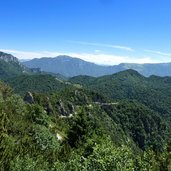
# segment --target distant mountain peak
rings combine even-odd
[[[122,72],[126,72],[130,74],[131,75],[135,75],[142,76],[139,72],[133,69],[129,69],[125,71],[120,71]]]
[[[124,70],[114,74],[112,75],[117,75],[128,76],[139,77],[143,77],[143,75],[141,75],[138,71],[131,69],[126,69],[128,70]]]
[[[37,59],[33,59],[29,61],[23,62],[24,65],[30,68],[41,68],[41,70],[46,72],[55,73],[55,74],[59,73],[67,77],[71,77],[81,75],[86,75],[96,77],[107,75],[110,75],[121,71],[128,70],[127,74],[132,75],[130,74],[136,75],[140,77],[140,75],[141,74],[146,77],[149,77],[150,75],[167,76],[171,76],[171,63],[146,64],[126,63],[122,63],[118,65],[109,66],[99,65],[91,62],[85,61],[76,57],[72,57],[65,55],[59,55],[59,56],[51,58],[52,57],[45,57]],[[137,71],[132,71],[135,70]],[[139,75],[138,72],[140,73]]]
[[[69,59],[74,58],[67,55],[58,55],[60,56],[56,56],[56,58],[65,58]]]

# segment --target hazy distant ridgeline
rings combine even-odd
[[[65,76],[70,77],[81,75],[95,76],[95,77],[112,74],[121,71],[129,69],[132,69],[137,71],[143,75],[146,76],[154,75],[161,76],[171,76],[171,63],[148,64],[142,64],[124,63],[117,65],[111,66],[107,66],[99,65],[79,59],[80,58],[74,58],[67,56],[57,56],[59,57],[52,58],[48,58],[44,57],[39,59],[31,59],[33,60],[23,62],[24,65],[30,68],[41,68],[42,71],[50,72],[55,73],[59,73]]]
[[[70,77],[74,76],[81,75],[98,76],[111,74],[111,73],[120,71],[121,69],[120,70],[117,66],[114,68],[111,66],[104,66],[93,64],[95,63],[87,62],[85,61],[77,58],[73,58],[68,56],[57,56],[59,57],[51,58],[44,58],[36,59],[38,58],[29,61],[23,62],[24,65],[30,68],[41,68],[42,71],[50,72],[55,73],[59,73],[65,76]]]
[[[10,54],[0,52],[0,77],[3,78],[9,77],[22,74],[25,73],[45,72],[53,74],[60,74],[67,77],[71,77],[80,75],[84,75],[96,77],[113,74],[122,71],[129,69],[132,69],[137,71],[141,74],[145,76],[155,75],[158,76],[171,76],[171,63],[148,64],[139,64],[123,63],[118,65],[110,66],[99,65],[79,59],[80,58],[74,58],[67,56],[60,56],[53,58],[49,57],[49,58],[44,57],[39,59],[36,58],[29,61],[25,61],[21,63],[19,61],[17,58]],[[29,69],[27,68],[31,68],[31,70]]]

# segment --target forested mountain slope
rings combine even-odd
[[[113,75],[98,78],[82,76],[71,78],[68,83],[48,74],[23,75],[7,80],[12,88],[0,81],[0,167],[2,171],[20,170],[24,171],[33,170],[37,171],[41,170],[45,171],[52,170],[63,171],[82,170],[101,171],[105,170],[109,171],[114,170],[118,171],[122,170],[126,171],[137,170],[169,171],[171,167],[170,152],[170,134],[171,136],[170,124],[168,120],[170,109],[168,105],[170,102],[163,98],[169,98],[170,88],[170,77],[162,78],[154,76],[146,78],[134,71],[130,70]],[[150,100],[146,105],[139,93],[141,91],[148,94],[148,98],[144,97],[145,100]],[[14,93],[22,94],[21,96]],[[160,102],[159,98],[163,99]]]
[[[0,85],[1,98],[0,103],[0,115],[1,119],[0,130],[0,148],[2,152],[0,155],[0,165],[2,170],[79,170],[105,170],[137,170],[149,169],[156,170],[169,169],[169,148],[165,148],[169,139],[169,129],[167,124],[158,114],[141,104],[132,101],[115,101],[109,100],[97,93],[74,87],[48,94],[31,93],[33,100],[30,104],[27,98],[22,99],[21,97],[13,93],[9,87],[2,83]]]
[[[25,75],[21,74],[23,75],[18,76],[8,79],[6,79],[6,82],[13,88],[15,92],[20,94],[23,95],[28,91],[35,92],[42,92],[46,93],[55,91],[64,89],[66,87],[71,86],[64,81],[60,79],[58,79],[58,77],[46,74],[39,74],[29,75]]]
[[[128,99],[131,100],[136,100],[141,103],[158,112],[163,116],[170,120],[171,116],[171,77],[160,77],[154,76],[148,77],[148,78],[141,75],[137,72],[133,70],[126,70],[128,71],[123,71],[116,74],[100,77],[97,78],[89,77],[86,78],[83,76],[74,77],[70,79],[71,82],[76,83],[82,85],[86,88],[100,93],[106,96],[116,100]]]

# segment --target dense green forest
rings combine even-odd
[[[15,92],[21,95],[23,95],[28,91],[30,91],[46,93],[56,90],[54,91],[57,91],[61,90],[67,87],[70,87],[70,84],[67,84],[67,82],[61,80],[57,77],[52,75],[46,74],[41,74],[39,75],[35,74],[25,75],[27,74],[22,74],[22,75],[6,79],[5,81],[15,90]]]
[[[90,90],[86,90],[80,86],[69,85],[63,89],[58,89],[43,93],[43,91],[38,92],[33,90],[24,96],[17,95],[12,88],[1,82],[0,87],[1,96],[0,101],[0,115],[1,119],[0,130],[0,164],[1,170],[25,170],[55,170],[59,171],[78,170],[109,170],[155,170],[171,170],[170,155],[170,129],[169,125],[162,117],[159,113],[140,103],[135,100],[114,100],[104,96]],[[41,86],[41,79],[37,79]],[[32,88],[36,88],[33,82]],[[30,83],[27,88],[30,90]],[[21,94],[23,94],[23,90],[21,89]]]
[[[2,71],[0,85],[0,167],[2,171],[102,171],[171,171],[171,104],[171,78],[152,76],[147,78],[132,70],[129,70],[115,74],[96,78],[87,76],[79,76],[68,79],[60,75],[52,75],[49,73],[35,73],[25,68],[13,57],[8,61],[1,60],[6,66],[2,65]]]
[[[99,92],[105,96],[109,97],[115,100],[120,100],[125,99],[132,100],[136,100],[141,103],[147,106],[155,111],[160,113],[161,116],[167,120],[171,120],[171,77],[161,77],[155,76],[145,77],[141,75],[136,71],[132,70],[126,70],[128,71],[123,71],[116,74],[100,77],[96,78],[92,77],[79,76],[71,78],[70,80],[72,83],[79,84],[83,86],[88,89],[92,90],[96,92]]]

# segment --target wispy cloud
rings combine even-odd
[[[87,42],[81,41],[77,41],[67,40],[67,42],[76,44],[85,45],[91,46],[102,47],[111,48],[123,50],[128,51],[135,51],[133,48],[125,46],[117,45],[110,44],[96,43]]]
[[[163,56],[171,57],[171,53],[167,53],[159,51],[153,50],[149,50],[147,49],[143,51],[148,52],[155,54]]]
[[[158,58],[158,60],[153,58],[149,56],[140,57],[134,56],[121,56],[110,54],[106,54],[102,52],[96,53],[77,53],[69,52],[67,53],[63,52],[45,51],[34,52],[32,51],[23,51],[7,49],[0,49],[0,51],[1,51],[12,54],[20,59],[30,59],[44,57],[55,57],[59,55],[66,55],[82,59],[86,61],[92,62],[97,64],[108,65],[114,65],[122,63],[157,63],[161,62]]]
[[[38,52],[28,51],[22,51],[10,49],[0,49],[0,51],[7,53],[13,54],[15,56],[20,59],[21,58],[22,59],[26,59],[26,58],[30,59],[35,58],[43,57],[42,54],[42,52]]]

